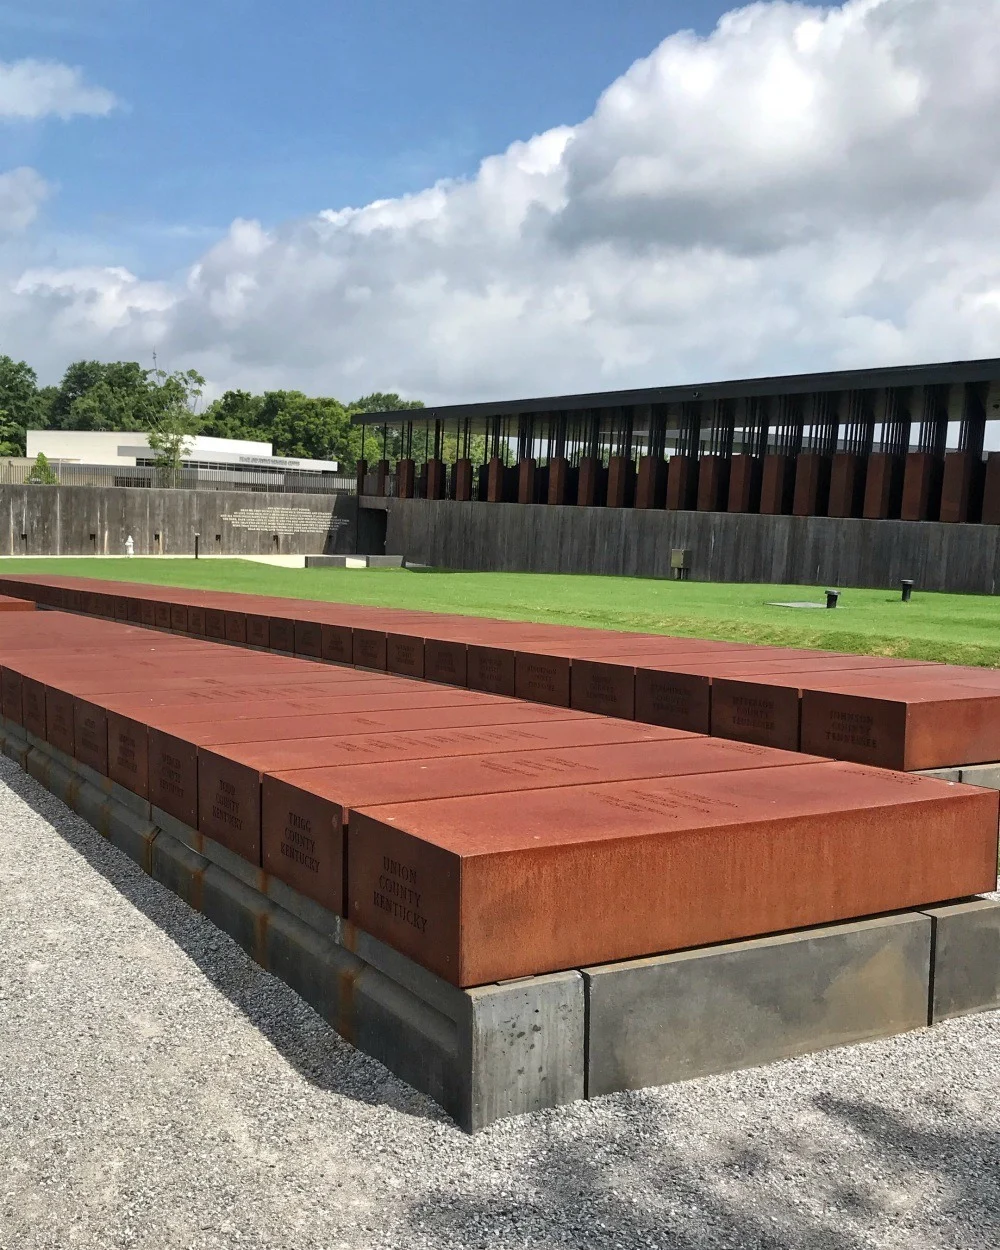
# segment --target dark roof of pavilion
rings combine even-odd
[[[968,382],[989,382],[1000,380],[1000,357],[943,363],[790,375],[648,388],[450,405],[355,415],[352,420],[355,425],[399,425],[430,420],[485,419],[523,414],[561,412],[702,400],[818,393],[851,390],[929,386]]]

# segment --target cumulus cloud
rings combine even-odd
[[[55,364],[86,353],[137,354],[154,339],[172,363],[199,366],[217,385],[294,386],[346,396],[388,388],[438,401],[675,382],[745,374],[1000,354],[1000,74],[1000,0],[853,0],[834,10],[778,0],[733,11],[706,37],[674,34],[607,88],[588,119],[529,139],[483,161],[475,176],[360,207],[335,207],[269,230],[251,220],[239,220],[178,285],[148,284],[121,270],[25,278],[0,295],[0,322],[8,341],[40,330]]]
[[[81,70],[58,62],[28,59],[8,63],[0,62],[0,120],[37,120],[53,116],[65,120],[80,115],[102,117],[108,115],[118,103],[113,93],[103,88],[86,83]]]
[[[22,167],[0,174],[0,233],[17,233],[23,231],[35,220],[40,206],[50,193],[49,185],[35,169]]]

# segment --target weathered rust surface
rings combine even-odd
[[[168,602],[156,601],[153,606],[154,608],[154,624],[156,628],[169,629],[171,625],[171,606]]]
[[[515,692],[515,656],[513,651],[497,647],[470,644],[467,649],[467,682],[469,689],[492,693],[497,695],[513,697]]]
[[[712,455],[701,456],[699,463],[696,506],[699,511],[723,512],[727,510],[729,491],[730,461],[728,457]]]
[[[73,699],[74,756],[77,760],[104,775],[109,775],[109,757],[108,716],[106,710],[98,704],[79,699]]]
[[[762,464],[761,489],[759,510],[760,514],[777,515],[790,513],[793,501],[795,457],[770,453],[763,457]]]
[[[715,677],[711,692],[711,731],[713,735],[794,751],[799,748],[799,691],[795,686],[769,684],[765,681],[741,680]]]
[[[224,615],[226,641],[238,645],[243,645],[247,643],[247,619],[245,613],[238,611],[228,611]]]
[[[941,493],[942,461],[931,453],[911,452],[906,455],[901,512],[902,520],[937,520],[939,516]]]
[[[426,680],[465,687],[468,683],[468,662],[467,647],[465,643],[429,638],[424,641],[424,675]]]
[[[226,640],[226,614],[223,610],[211,608],[205,608],[205,633],[207,637],[222,641]]]
[[[710,731],[710,680],[707,676],[691,674],[666,668],[658,669],[640,664],[636,669],[635,684],[635,720],[706,734]]]
[[[981,517],[984,470],[981,457],[970,452],[955,451],[946,453],[943,466],[940,518],[942,522],[957,523],[978,522]]]
[[[269,616],[256,613],[247,613],[245,617],[246,621],[246,641],[249,646],[266,649],[270,647],[270,620]]]
[[[666,508],[670,510],[693,510],[697,504],[698,460],[693,457],[673,455],[667,463]]]
[[[587,712],[631,720],[635,718],[635,668],[628,663],[581,659],[573,659],[570,675],[570,702],[571,706]]]
[[[45,731],[43,736],[48,743],[69,756],[73,756],[75,743],[74,732],[74,700],[72,696],[55,687],[45,686]]]
[[[828,515],[835,517],[859,517],[863,514],[866,471],[865,457],[852,453],[840,452],[833,456],[831,468],[828,507]]]
[[[386,671],[415,678],[423,678],[425,669],[424,656],[424,640],[422,636],[393,633],[388,633],[386,640]]]
[[[805,750],[890,768],[915,770],[1000,760],[1000,691],[933,682],[883,681],[862,680],[851,685],[840,681],[826,689],[805,689],[802,694],[802,743]]]
[[[321,651],[323,659],[334,663],[349,665],[353,663],[353,631],[350,626],[333,624],[324,622],[321,626]]]
[[[293,642],[295,654],[318,659],[323,658],[323,649],[322,626],[318,621],[295,619],[293,625]]]
[[[107,711],[107,738],[108,764],[107,773],[112,780],[142,797],[148,799],[148,727],[144,722],[112,711]]]
[[[386,670],[386,651],[387,643],[385,631],[369,629],[355,628],[353,632],[353,664],[375,670]]]
[[[570,703],[570,659],[564,656],[518,651],[515,656],[514,694],[518,698],[551,705],[568,707]]]
[[[351,812],[348,834],[349,918],[361,927],[453,983],[466,986],[733,940],[918,906],[984,891],[995,882],[999,794],[829,761],[791,767],[510,793],[499,804],[493,795],[369,807]]]
[[[183,604],[170,604],[170,628],[177,631],[183,632],[187,632],[188,628],[188,610]],[[126,603],[126,614],[124,619],[128,619],[127,600]]]
[[[798,516],[821,516],[826,514],[830,490],[831,461],[829,456],[813,452],[801,452],[797,458],[795,475],[792,514]]]
[[[269,620],[269,645],[272,650],[289,653],[293,653],[295,648],[295,625],[292,618],[284,616],[272,615]]]
[[[193,744],[158,728],[150,727],[147,734],[147,792],[149,801],[192,828],[198,828],[198,780],[197,751]]]

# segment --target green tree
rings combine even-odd
[[[148,442],[163,485],[177,486],[182,462],[190,452],[193,439],[200,431],[201,423],[196,410],[204,385],[204,378],[194,370],[178,371],[169,374],[161,370],[151,371],[152,386],[150,400],[153,413],[149,426]]]
[[[25,430],[34,423],[40,407],[36,373],[25,361],[15,361],[9,356],[0,354],[0,456],[23,456],[25,452]]]
[[[26,477],[26,482],[32,484],[57,484],[59,479],[51,467],[47,457],[43,452],[39,452],[32,467]]]
[[[284,392],[268,392],[263,396],[262,417],[269,434],[275,455],[314,459],[341,459],[350,444],[350,421],[346,410],[340,402],[332,398],[310,397],[298,391]]]
[[[214,437],[263,441],[271,441],[270,430],[265,426],[262,415],[263,398],[242,390],[229,390],[207,407],[203,415],[202,432]]]

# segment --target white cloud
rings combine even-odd
[[[80,69],[56,62],[30,59],[7,63],[0,62],[0,120],[36,120],[51,116],[65,120],[78,115],[106,117],[119,103],[112,92],[86,83]]]
[[[219,385],[294,386],[348,397],[376,387],[442,400],[568,391],[805,369],[1000,354],[1000,0],[854,0],[836,9],[763,2],[727,15],[708,38],[674,34],[606,90],[589,119],[523,141],[484,161],[473,179],[446,181],[412,196],[326,211],[270,230],[242,219],[174,286],[144,283],[121,270],[35,275],[0,292],[0,333],[50,373],[84,353],[139,355],[154,341],[173,365],[195,365]]]
[[[50,195],[50,187],[37,171],[28,167],[22,167],[0,174],[0,233],[17,233],[23,231],[35,220],[41,204]]]

